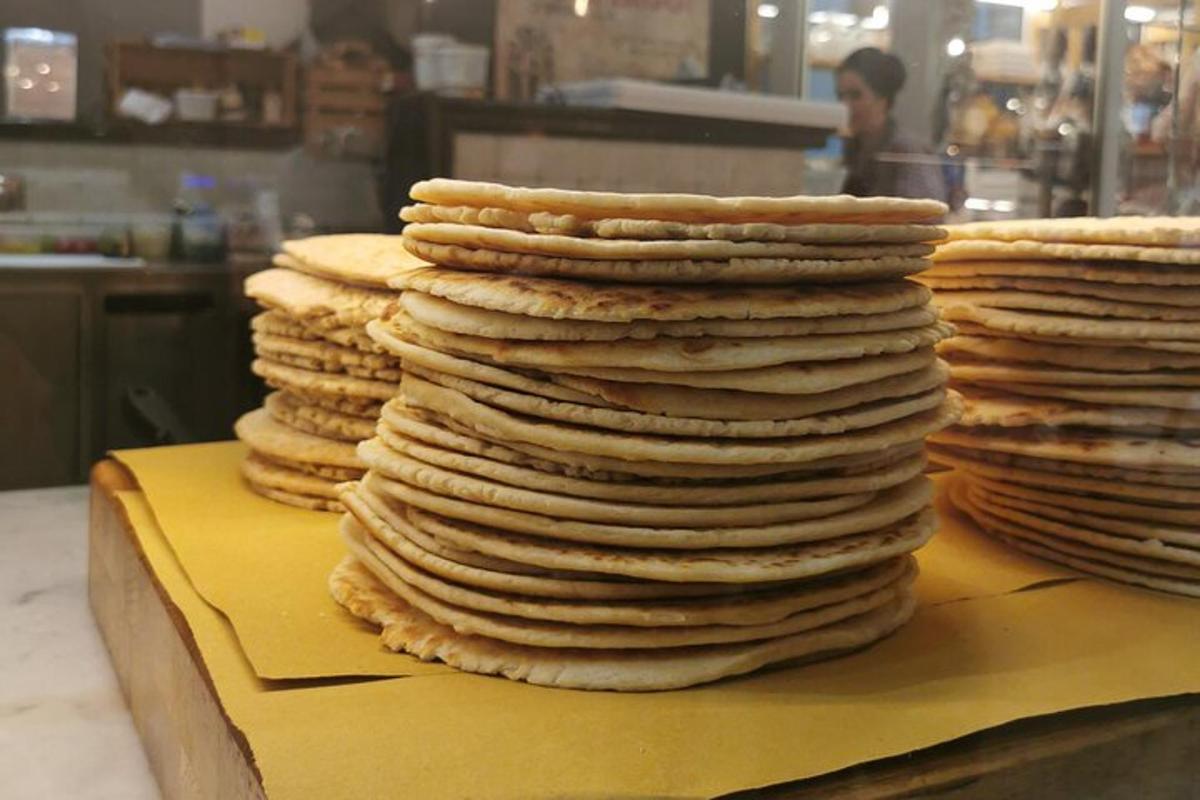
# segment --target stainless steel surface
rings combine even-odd
[[[108,257],[95,254],[0,254],[0,269],[9,268],[28,268],[67,269],[92,267],[103,268],[138,268],[147,266],[142,258],[122,258]]]
[[[1127,46],[1125,12],[1126,0],[1101,0],[1100,19],[1098,34],[1096,87],[1093,120],[1093,142],[1092,197],[1089,211],[1093,216],[1110,217],[1117,211],[1119,184],[1120,152],[1123,144],[1121,113],[1125,55]]]

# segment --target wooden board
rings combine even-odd
[[[1124,797],[1193,798],[1200,783],[1200,697],[1191,696],[1128,703],[1020,721],[904,756],[864,764],[814,779],[740,793],[735,797],[814,798],[981,800],[1021,797]],[[89,545],[89,590],[91,605],[160,788],[166,798],[218,797],[227,800],[266,797],[246,741],[231,723],[215,693],[186,622],[153,574],[113,493],[137,487],[127,471],[108,460],[93,469]]]

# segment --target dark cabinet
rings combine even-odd
[[[0,488],[21,488],[77,482],[81,456],[81,364],[82,293],[72,286],[48,284],[0,292],[0,474]]]
[[[249,379],[248,312],[241,298],[241,276],[215,267],[162,267],[141,269],[83,270],[0,270],[0,490],[82,482],[91,464],[111,449],[229,439],[236,415],[258,403],[262,389]]]

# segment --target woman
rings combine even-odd
[[[947,200],[947,190],[940,164],[918,140],[899,130],[891,113],[895,99],[905,82],[906,72],[901,60],[872,46],[854,51],[836,69],[837,98],[847,106],[850,136],[845,140],[844,161],[847,173],[842,192],[857,196],[888,196]]]

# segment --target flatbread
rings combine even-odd
[[[524,232],[492,227],[458,223],[414,223],[405,227],[403,237],[406,247],[419,242],[503,253],[554,256],[571,259],[644,262],[667,260],[728,261],[734,262],[744,259],[792,260],[800,263],[814,261],[852,262],[900,257],[923,257],[931,254],[935,248],[927,243],[883,244],[858,245],[837,243],[811,244],[783,242],[666,239],[662,240],[610,239]],[[802,280],[805,273],[801,265],[794,280]]]
[[[299,390],[292,388],[285,391],[304,405],[311,406],[373,422],[378,419],[383,404],[376,400],[366,400],[311,391]]]
[[[1053,294],[1035,291],[978,290],[946,291],[938,291],[937,302],[942,307],[960,304],[991,308],[1019,309],[1090,318],[1094,317],[1115,318],[1125,320],[1145,320],[1193,323],[1200,318],[1200,308],[1106,300],[1060,293]],[[1166,334],[1161,338],[1169,338],[1175,334]]]
[[[438,178],[414,183],[409,192],[414,200],[439,205],[502,208],[516,211],[566,213],[592,219],[605,219],[614,217],[692,222],[769,222],[793,224],[804,222],[921,222],[939,219],[947,213],[948,207],[939,201],[892,198],[858,198],[842,195],[823,197],[716,197],[688,194],[627,194],[539,188],[510,187],[498,184]]]
[[[393,355],[361,351],[355,348],[339,346],[325,341],[300,339],[258,331],[252,333],[252,342],[256,348],[266,354],[285,353],[304,357],[326,365],[335,370],[347,366],[357,366],[376,371],[398,371],[398,360]]]
[[[938,304],[943,317],[951,322],[971,322],[991,329],[1038,337],[1062,337],[1067,343],[1136,346],[1153,349],[1171,349],[1160,340],[1182,339],[1186,345],[1185,351],[1200,351],[1200,325],[1193,322],[1171,322],[1156,320],[1132,320],[1050,314],[1041,311],[1011,310],[980,305],[973,302],[964,302],[959,293],[946,293],[938,297]]]
[[[772,223],[691,223],[661,220],[620,218],[598,219],[581,218],[570,214],[556,214],[545,212],[524,212],[498,208],[418,204],[402,208],[399,217],[406,222],[475,225],[534,233],[607,239],[660,240],[712,240],[730,242],[794,242],[810,244],[883,243],[933,242],[945,237],[945,229],[927,225],[901,224],[852,224],[820,223],[804,225],[783,225]]]
[[[264,400],[263,406],[273,418],[290,427],[321,437],[356,443],[373,436],[375,425],[373,421],[343,414],[316,406],[307,405],[295,397],[285,392],[275,392],[268,395]]]
[[[1200,250],[1193,248],[1151,247],[1111,244],[1073,244],[1023,240],[1008,242],[976,240],[952,240],[940,245],[934,256],[934,260],[955,262],[974,260],[999,261],[1041,261],[1058,259],[1065,260],[1131,262],[1174,265],[1187,265],[1200,264]]]
[[[467,521],[512,532],[611,547],[633,547],[688,550],[726,548],[737,549],[826,540],[883,528],[924,509],[932,501],[932,486],[923,475],[882,492],[864,502],[862,497],[850,496],[856,506],[815,519],[801,519],[758,525],[649,527],[560,518],[451,497],[392,480],[372,471],[367,474],[359,488],[361,493],[459,521]],[[567,503],[552,504],[548,498],[536,498],[500,488],[460,480],[436,482],[439,489],[479,497],[485,494],[534,507],[566,508]],[[666,519],[670,512],[683,517],[682,510],[664,509],[653,516]],[[569,504],[575,513],[582,513],[583,500]],[[845,500],[815,501],[835,508]],[[723,512],[716,508],[709,512],[713,519],[722,519]]]
[[[734,584],[728,583],[650,581],[594,572],[542,568],[455,547],[412,525],[404,513],[375,498],[370,502],[355,491],[345,487],[340,497],[356,523],[388,549],[424,570],[459,584],[485,590],[545,598],[615,601],[653,600],[658,602],[687,598],[708,598],[720,602],[732,602],[732,595],[751,595],[785,589],[797,585],[797,581],[771,581]],[[815,590],[819,585],[896,571],[896,565],[910,557],[900,556],[868,567],[800,582]]]
[[[497,675],[534,684],[567,688],[648,691],[683,688],[753,671],[771,664],[835,655],[870,644],[888,635],[911,617],[916,603],[912,597],[845,622],[777,639],[733,645],[711,645],[691,650],[596,652],[525,647],[479,637],[464,637],[403,602],[370,575],[369,571],[349,557],[331,574],[330,585],[334,598],[354,614],[381,626],[383,643],[392,650],[408,652],[424,660],[438,659],[463,671]]]
[[[782,284],[806,283],[831,284],[904,277],[926,270],[930,263],[926,257],[932,248],[922,245],[895,246],[909,251],[913,255],[885,255],[850,259],[816,258],[816,253],[829,249],[812,247],[812,258],[740,257],[724,260],[701,260],[697,258],[605,260],[604,256],[590,259],[470,248],[449,244],[440,244],[411,238],[406,229],[405,244],[418,257],[441,266],[488,273],[574,278],[584,280],[655,284],[727,283]],[[684,243],[658,242],[637,243],[624,240],[586,240],[567,237],[539,237],[543,240],[562,239],[572,243],[570,247],[541,244],[542,249],[618,251],[608,245],[625,244],[624,251],[644,245],[647,251],[680,252]],[[773,249],[798,251],[806,245],[705,242],[690,243],[698,246],[687,248],[702,253],[738,250],[749,252]],[[493,234],[483,238],[491,240],[506,234],[513,237],[538,236],[480,228]],[[448,229],[466,228],[449,225]]]
[[[1185,423],[1191,423],[1196,420],[1188,414],[1200,411],[1200,388],[1143,387],[1060,386],[1045,384],[1021,383],[1010,383],[1005,387],[1011,392],[1033,397],[1046,397],[1069,400],[1106,406],[1141,406],[1153,409],[1170,409],[1179,412],[1172,417],[1177,423],[1171,427],[1180,427]],[[1111,414],[1113,409],[1105,409]]]
[[[382,381],[348,375],[328,373],[300,368],[263,358],[256,358],[251,364],[251,370],[273,387],[300,393],[311,392],[329,396],[337,396],[366,401],[385,401],[391,399],[398,390],[398,383],[389,381]]]
[[[762,525],[823,517],[862,507],[875,500],[876,492],[871,491],[780,502],[714,506],[691,506],[679,503],[653,505],[608,499],[602,500],[558,494],[527,486],[516,486],[479,476],[450,471],[394,451],[377,440],[362,443],[358,454],[374,473],[391,482],[399,482],[427,492],[472,503],[557,518],[629,526],[661,527]],[[380,483],[378,491],[388,494],[387,485]]]
[[[1080,281],[1035,277],[947,277],[923,275],[918,280],[937,291],[981,290],[996,291],[1016,290],[1022,292],[1061,294],[1107,300],[1141,304],[1176,306],[1194,308],[1200,305],[1200,288],[1190,290],[1186,287],[1164,287],[1129,284],[1112,284],[1095,281]]]
[[[439,416],[451,418],[487,435],[567,451],[633,461],[645,460],[707,464],[794,464],[841,455],[867,452],[909,442],[941,429],[957,420],[961,411],[961,400],[956,393],[950,393],[940,407],[873,428],[831,436],[814,436],[725,441],[693,438],[622,434],[548,422],[531,422],[473,400],[458,392],[406,374],[403,387],[406,404]]]
[[[338,481],[326,479],[287,467],[252,450],[242,461],[240,467],[243,477],[250,483],[258,486],[309,497],[336,500],[338,496],[336,488]]]
[[[911,557],[897,558],[871,568],[820,580],[779,584],[777,588],[732,595],[727,592],[713,595],[672,599],[557,598],[493,589],[484,589],[425,568],[425,564],[437,564],[437,560],[401,536],[388,537],[401,546],[399,552],[349,515],[341,520],[342,537],[351,537],[363,544],[405,582],[445,602],[482,612],[583,625],[615,625],[670,628],[715,625],[759,625],[780,622],[795,613],[851,600],[893,585],[905,586],[916,576],[916,563]],[[461,574],[472,570],[457,570],[443,559],[444,571]]]
[[[574,624],[480,611],[448,602],[417,587],[422,574],[357,530],[343,527],[343,540],[353,556],[361,561],[395,594],[462,635],[485,637],[527,646],[547,648],[579,648],[593,650],[651,650],[762,640],[812,630],[856,616],[895,602],[909,590],[905,586],[885,587],[865,595],[815,609],[800,611],[780,621],[758,625],[711,625],[658,627]],[[437,579],[425,577],[424,585],[445,586]],[[441,594],[454,594],[460,598],[465,594],[442,590]]]
[[[352,469],[366,469],[355,453],[354,446],[344,442],[312,435],[290,427],[276,420],[264,409],[256,409],[240,417],[235,424],[236,437],[244,442],[252,449],[272,459],[283,463],[302,462]]]
[[[782,318],[762,320],[728,320],[720,319],[671,321],[643,320],[621,323],[539,318],[462,305],[416,291],[405,291],[398,302],[408,317],[423,325],[448,332],[491,338],[542,341],[614,341],[622,339],[649,339],[659,337],[779,337],[824,334],[856,333],[913,328],[929,325],[937,320],[937,310],[929,305],[878,314]]]
[[[383,314],[394,299],[392,292],[355,287],[288,269],[273,268],[249,275],[244,285],[246,295],[267,308],[281,310],[308,325],[319,325],[323,327],[358,327]]]
[[[983,458],[982,454],[930,444],[928,448],[930,460],[958,469],[976,476],[1001,482],[1063,493],[1088,494],[1100,499],[1115,499],[1166,505],[1189,505],[1200,506],[1200,489],[1154,485],[1125,480],[1114,480],[1084,475],[1078,475],[1056,469],[1053,462],[1039,463],[1046,469],[1033,469],[1013,464],[997,464]]]
[[[405,318],[402,312],[394,317],[406,337],[428,348],[463,356],[484,358],[497,363],[557,371],[579,368],[606,368],[619,363],[623,368],[671,372],[700,372],[753,369],[797,362],[833,361],[912,352],[928,348],[953,335],[954,328],[944,323],[937,323],[914,329],[868,333],[761,338],[704,337],[693,339],[620,340],[615,342],[531,342],[499,340],[440,331]]]
[[[1084,478],[1125,485],[1141,484],[1150,487],[1200,489],[1200,473],[1189,470],[1166,471],[1154,469],[1139,469],[1132,465],[1116,466],[1091,462],[1071,461],[986,449],[987,437],[972,436],[972,429],[960,428],[953,432],[960,434],[965,433],[978,447],[972,448],[930,442],[927,446],[931,453],[941,454],[947,450],[961,457],[969,454],[970,458],[1007,469],[1014,467],[1036,471],[1040,473],[1051,472],[1067,476]]]
[[[481,456],[506,463],[587,480],[634,481],[646,478],[673,483],[709,486],[739,479],[753,479],[768,475],[802,479],[860,474],[882,466],[889,465],[920,450],[920,442],[913,441],[872,452],[838,456],[797,464],[724,464],[716,465],[672,462],[632,461],[601,456],[577,454],[510,440],[494,441],[450,420],[440,420],[395,400],[383,408],[380,429],[385,435],[388,428],[400,435],[440,447]]]
[[[254,492],[271,500],[288,505],[313,511],[340,512],[344,510],[340,502],[323,497],[296,493],[281,489],[247,478],[246,485]]]
[[[1002,388],[1015,383],[1091,387],[1196,387],[1195,391],[1200,392],[1200,371],[1110,372],[1067,369],[1055,366],[1045,367],[1026,364],[998,363],[989,363],[973,360],[954,359],[950,369],[955,380],[980,383],[999,384]],[[1077,363],[1088,365],[1108,366],[1100,357]]]
[[[1082,343],[1075,345],[1038,342],[1012,338],[997,338],[989,336],[960,334],[937,344],[937,351],[961,365],[965,362],[959,356],[980,359],[971,363],[978,368],[984,362],[992,362],[991,366],[1001,366],[997,362],[1021,362],[1022,368],[1068,375],[1078,372],[1089,374],[1096,372],[1103,374],[1126,373],[1134,380],[1158,381],[1156,385],[1170,385],[1192,380],[1187,370],[1194,370],[1200,376],[1200,356],[1183,353],[1171,353],[1134,347],[1110,347]],[[1055,365],[1049,371],[1040,364]],[[1012,363],[1004,363],[1005,367],[1014,367]]]
[[[574,569],[651,580],[690,582],[756,583],[764,581],[809,578],[874,564],[919,549],[932,535],[938,521],[932,509],[926,509],[899,523],[868,533],[819,541],[766,547],[701,550],[666,550],[608,547],[511,533],[491,527],[437,516],[411,507],[405,511],[410,523],[462,548],[552,569]]]
[[[1028,487],[971,475],[970,485],[986,492],[990,502],[1003,504],[1032,513],[1103,530],[1110,530],[1119,535],[1152,542],[1168,542],[1192,548],[1195,552],[1190,558],[1200,558],[1200,528],[1196,525],[1200,515],[1200,508],[1165,507],[1151,504],[1105,499]]]
[[[845,409],[789,419],[767,420],[727,420],[670,416],[571,403],[505,389],[412,366],[410,372],[426,380],[457,391],[479,402],[527,417],[547,419],[570,424],[603,428],[628,433],[645,433],[666,435],[737,438],[753,437],[762,438],[813,435],[827,435],[876,426],[938,407],[945,398],[945,389],[941,386],[910,396],[879,400]]]
[[[1141,472],[1143,482],[1149,482],[1155,472],[1190,475],[1196,471],[1196,446],[1189,440],[1174,440],[1136,435],[1123,435],[1073,430],[1038,429],[1034,434],[1024,434],[1025,429],[995,429],[954,426],[928,435],[931,441],[948,446],[1059,461],[1075,462]]]
[[[408,362],[410,367],[465,378],[546,398],[581,404],[634,410],[652,414],[720,420],[770,420],[812,415],[885,399],[914,395],[943,386],[949,375],[949,368],[940,360],[898,375],[867,381],[836,390],[811,394],[786,395],[735,390],[702,389],[666,384],[641,384],[597,379],[559,373],[521,372],[484,362],[457,357],[407,342],[395,336],[380,323],[371,323],[372,335]],[[790,389],[804,390],[804,383],[798,374]]]
[[[990,327],[973,321],[958,319],[953,323],[960,333],[971,336],[995,338],[1037,344],[1065,345],[1090,348],[1099,347],[1110,349],[1147,351],[1160,355],[1165,353],[1170,355],[1181,354],[1188,356],[1200,354],[1200,341],[1156,340],[1143,339],[1139,341],[1115,338],[1082,338],[1065,335],[1038,334],[1019,330],[1028,327],[1023,320],[1014,330],[997,327]],[[1011,317],[1006,317],[1003,324],[1009,324]],[[999,311],[994,309],[983,309],[983,311]]]
[[[448,470],[514,486],[573,497],[664,505],[727,506],[743,503],[774,503],[860,492],[874,492],[897,485],[922,473],[926,461],[920,453],[904,456],[893,462],[854,474],[785,479],[708,482],[697,485],[656,483],[649,481],[584,479],[545,471],[460,450],[451,450],[404,435],[385,425],[378,430],[378,440],[359,448],[359,456],[370,466],[386,476],[396,477],[397,469],[390,465],[394,452]]]
[[[594,397],[608,406],[670,416],[720,420],[772,420],[815,415],[892,398],[907,397],[930,391],[945,385],[950,370],[944,362],[938,361],[929,366],[906,373],[827,392],[804,395],[782,395],[723,389],[702,389],[664,384],[633,384],[567,375],[553,376],[556,382]]]
[[[625,323],[637,320],[677,321],[707,319],[747,320],[798,317],[805,318],[886,313],[923,306],[933,297],[930,289],[905,279],[847,286],[789,286],[686,287],[602,283],[592,284],[548,278],[464,272],[430,267],[406,273],[391,281],[392,288],[423,292],[463,305],[537,317]]]
[[[992,426],[1006,428],[1016,428],[1034,426],[1080,426],[1115,429],[1131,428],[1152,431],[1200,430],[1200,412],[1161,408],[1149,408],[1126,405],[1097,405],[1065,399],[1048,399],[1027,397],[975,386],[956,384],[964,396],[964,412],[959,422],[960,426]],[[1011,383],[1006,388],[1018,391]],[[1052,387],[1052,395],[1059,387]]]
[[[388,279],[402,271],[428,265],[405,250],[401,236],[358,233],[311,236],[304,239],[283,241],[282,248],[285,254],[284,264],[276,264],[331,280],[375,288],[386,288]]]
[[[1005,260],[993,261],[985,260],[953,261],[937,260],[931,268],[922,274],[922,280],[926,277],[961,279],[980,277],[1008,277],[1028,279],[1033,278],[1092,282],[1132,286],[1169,287],[1200,287],[1200,272],[1190,267],[1114,261],[1075,261]]]
[[[574,380],[563,376],[576,376],[618,384],[646,384],[784,395],[808,395],[833,391],[902,375],[936,366],[937,360],[932,348],[922,348],[913,352],[825,362],[800,362],[772,367],[714,372],[673,372],[615,367],[590,368],[564,365],[555,373],[533,371],[532,375],[499,366],[485,357],[463,358],[403,340],[412,333],[372,322],[367,331],[391,352],[421,366],[543,396],[575,402],[597,404],[594,394],[573,388]]]
[[[1012,535],[1020,535],[1006,525],[996,524],[1000,521],[1018,526],[1022,533],[1035,531],[1053,539],[1042,542],[1068,553],[1083,557],[1089,557],[1128,568],[1151,573],[1200,581],[1200,551],[1136,539],[1110,535],[1045,518],[990,501],[989,496],[978,487],[968,484],[967,494],[976,509],[985,513],[990,523]]]
[[[1180,217],[1166,217],[1117,216],[1104,218],[1086,217],[1047,219],[1033,219],[973,222],[947,226],[947,238],[951,240],[969,239],[1009,242],[1028,240],[1047,242],[1138,245],[1165,247],[1192,247],[1200,245],[1200,222],[1196,218]]]

